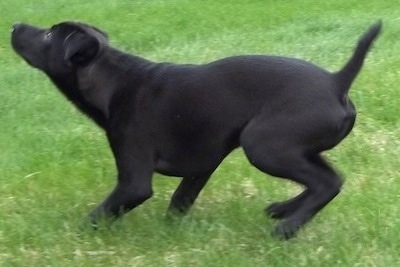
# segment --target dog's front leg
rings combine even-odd
[[[105,201],[89,214],[92,225],[95,226],[98,219],[103,217],[108,218],[116,218],[136,207],[152,196],[152,176],[154,169],[154,160],[148,147],[144,146],[142,142],[135,142],[135,138],[131,136],[125,138],[122,136],[109,136],[110,143],[116,162],[118,174],[118,178],[117,185]]]
[[[176,190],[173,195],[169,206],[167,212],[167,216],[170,217],[176,215],[185,215],[193,204],[198,196],[203,187],[205,186],[210,177],[211,172],[206,174],[190,177],[184,177]]]

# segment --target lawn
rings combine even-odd
[[[349,0],[305,1],[245,0],[241,1],[159,0],[135,1],[17,0],[0,3],[0,149],[0,266],[247,266],[400,266],[400,175],[398,169],[400,158],[400,41],[400,13],[397,1],[363,1]],[[166,222],[164,215],[171,195],[180,179],[154,175],[154,197],[108,228],[79,230],[79,224],[86,214],[106,196],[114,186],[116,172],[113,159],[102,131],[78,111],[60,95],[44,74],[28,66],[11,50],[9,30],[13,22],[20,21],[48,27],[62,20],[77,20],[93,24],[109,33],[111,44],[121,49],[155,61],[169,61],[181,63],[203,63],[227,56],[242,54],[271,54],[291,56],[309,60],[330,70],[338,70],[350,56],[359,36],[378,19],[383,19],[383,33],[375,44],[350,92],[351,97],[358,110],[357,122],[353,131],[340,145],[324,154],[345,178],[344,190],[293,239],[286,241],[275,239],[269,234],[276,222],[263,214],[266,204],[294,196],[300,188],[290,182],[265,175],[249,164],[240,149],[231,154],[216,171],[188,216],[180,221]]]

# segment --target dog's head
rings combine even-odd
[[[15,51],[31,65],[51,75],[56,75],[66,73],[73,71],[78,67],[88,65],[100,54],[108,42],[106,34],[97,28],[82,23],[72,22],[63,22],[48,29],[40,28],[25,24],[17,23],[13,25],[11,42]]]

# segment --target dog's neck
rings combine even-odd
[[[99,126],[105,130],[107,126],[107,119],[102,111],[89,103],[82,95],[79,89],[78,89],[76,76],[72,72],[68,79],[65,79],[65,77],[61,77],[49,75],[49,76],[52,81],[58,88],[60,92],[62,92],[65,97],[69,100],[82,112],[90,118]]]
[[[136,90],[142,86],[144,74],[155,64],[147,60],[124,53],[112,48],[108,48],[103,53],[87,66],[77,68],[76,71],[71,74],[69,79],[65,79],[65,75],[62,79],[52,76],[50,77],[64,95],[81,111],[91,118],[102,128],[106,130],[110,116],[110,107],[116,97],[125,97],[134,98]]]

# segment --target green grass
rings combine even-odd
[[[0,142],[0,266],[319,266],[399,266],[400,228],[400,176],[398,170],[400,159],[400,75],[400,33],[398,4],[395,0],[381,1],[306,1],[246,0],[242,1],[158,0],[137,1],[17,0],[0,3]],[[114,46],[156,61],[169,61],[187,63],[200,63],[231,55],[244,54],[274,54],[298,57],[312,61],[331,70],[338,70],[349,57],[358,38],[376,19],[383,19],[384,31],[371,52],[362,71],[351,90],[351,96],[359,111],[356,127],[347,139],[326,155],[347,180],[342,193],[299,233],[298,237],[286,242],[274,239],[269,234],[276,222],[265,217],[262,210],[268,203],[289,198],[298,191],[298,187],[289,182],[264,175],[250,165],[239,149],[228,157],[216,172],[188,216],[179,222],[167,223],[163,218],[169,199],[180,180],[154,175],[154,197],[108,229],[78,231],[78,225],[85,215],[109,193],[114,184],[115,169],[113,159],[102,132],[68,103],[42,73],[30,67],[12,52],[10,47],[8,30],[15,20],[48,26],[62,20],[79,20],[94,24],[108,32]]]

